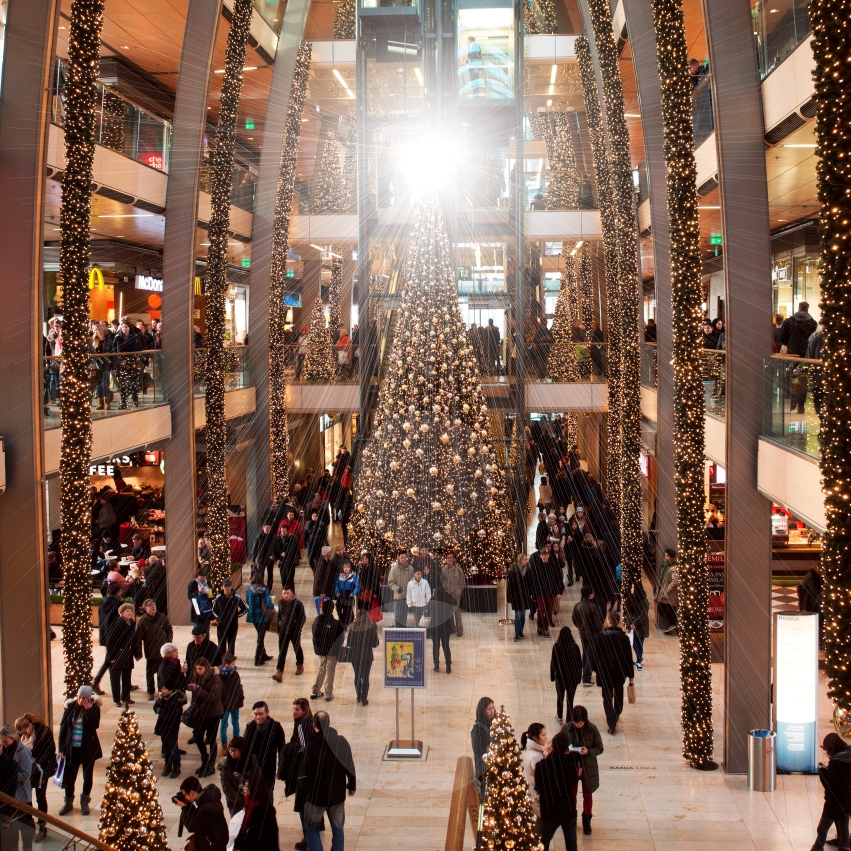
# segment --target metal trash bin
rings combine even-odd
[[[750,791],[771,792],[776,790],[776,733],[763,729],[750,730],[748,737],[748,775],[747,784]]]

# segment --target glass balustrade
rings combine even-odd
[[[224,351],[224,386],[225,392],[250,386],[248,357],[249,351],[247,346],[234,345],[226,347]],[[207,362],[208,357],[206,348],[194,348],[193,353],[193,384],[195,397],[205,396],[206,388]]]
[[[775,355],[764,361],[764,411],[763,434],[777,442],[815,458],[820,458],[820,415],[823,399],[823,374],[821,361],[804,359],[788,355]]]
[[[760,79],[764,79],[807,38],[811,31],[808,10],[808,0],[762,0],[752,4],[751,10],[754,36],[757,50]]]

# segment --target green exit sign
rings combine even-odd
[[[285,277],[288,278],[294,278],[295,274],[294,270],[291,269],[286,271],[286,273]]]
[[[241,266],[244,267],[250,267],[251,265],[251,259],[249,258],[242,258],[241,262]]]
[[[723,237],[720,235],[714,235],[710,236],[709,243],[711,245],[723,245]]]
[[[253,119],[246,119],[245,122],[245,129],[248,130],[254,130],[255,128],[255,123]]]

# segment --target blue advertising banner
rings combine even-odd
[[[779,771],[813,773],[817,770],[818,676],[819,613],[795,612],[780,612],[775,614],[775,627],[774,632],[776,745],[777,749],[776,762]]]
[[[384,685],[388,688],[425,688],[425,658],[426,630],[419,628],[402,629],[401,628],[384,629],[385,648],[384,653]]]

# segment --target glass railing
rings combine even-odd
[[[547,170],[542,171],[528,171],[524,173],[524,197],[525,209],[529,211],[548,210],[547,201],[547,190],[552,178],[552,173]],[[576,172],[577,182],[577,203],[575,207],[555,209],[573,209],[588,210],[597,208],[597,201],[596,186],[593,172]]]
[[[564,383],[568,381],[562,368],[552,355],[552,346],[551,341],[540,339],[525,342],[525,361],[526,377],[528,382]],[[573,347],[578,373],[578,382],[605,382],[607,374],[607,343],[591,343],[584,341],[576,341]]]
[[[225,392],[250,386],[249,369],[248,346],[235,345],[224,348],[224,380]],[[203,397],[206,391],[207,357],[207,349],[202,347],[193,349],[193,384],[195,397]]]
[[[115,416],[135,409],[156,407],[167,403],[168,399],[164,371],[164,355],[159,349],[128,354],[103,353],[90,355],[89,385],[93,420]],[[60,404],[63,370],[63,360],[61,356],[43,357],[44,384],[43,393],[44,425],[46,430],[61,427]]]
[[[44,834],[37,840],[39,849],[46,851],[64,851],[68,849],[106,851],[114,851],[113,847],[48,813],[44,813],[5,794],[0,793],[0,830],[2,830],[3,848],[17,849],[19,846],[24,849],[32,849],[37,822],[44,824]]]
[[[263,19],[274,32],[279,36],[283,20],[284,12],[286,5],[286,0],[254,0],[254,7]]]
[[[820,414],[823,398],[822,361],[803,359],[788,355],[775,355],[764,361],[764,415],[763,432],[766,437],[815,458],[820,458]]]
[[[706,73],[693,78],[692,99],[694,137],[695,150],[709,137],[714,130],[714,110],[712,96],[711,74]]]
[[[752,4],[753,31],[757,49],[760,79],[764,79],[807,38],[811,31],[808,10],[808,0],[761,0]]]
[[[232,185],[230,199],[230,204],[246,211],[253,213],[257,178],[250,170],[234,162],[232,169]],[[199,185],[200,190],[212,195],[213,167],[205,164],[201,170]]]
[[[704,349],[703,354],[703,378],[706,413],[721,418],[726,417],[726,351],[720,350]]]
[[[168,172],[172,129],[170,122],[149,114],[106,87],[99,84],[96,111],[95,142],[103,146],[160,171]],[[56,60],[52,91],[51,120],[57,125],[64,126],[68,70],[61,60]]]
[[[641,364],[640,368],[641,372],[641,385],[651,389],[656,389],[658,385],[657,366],[657,344],[645,342],[641,344]]]

